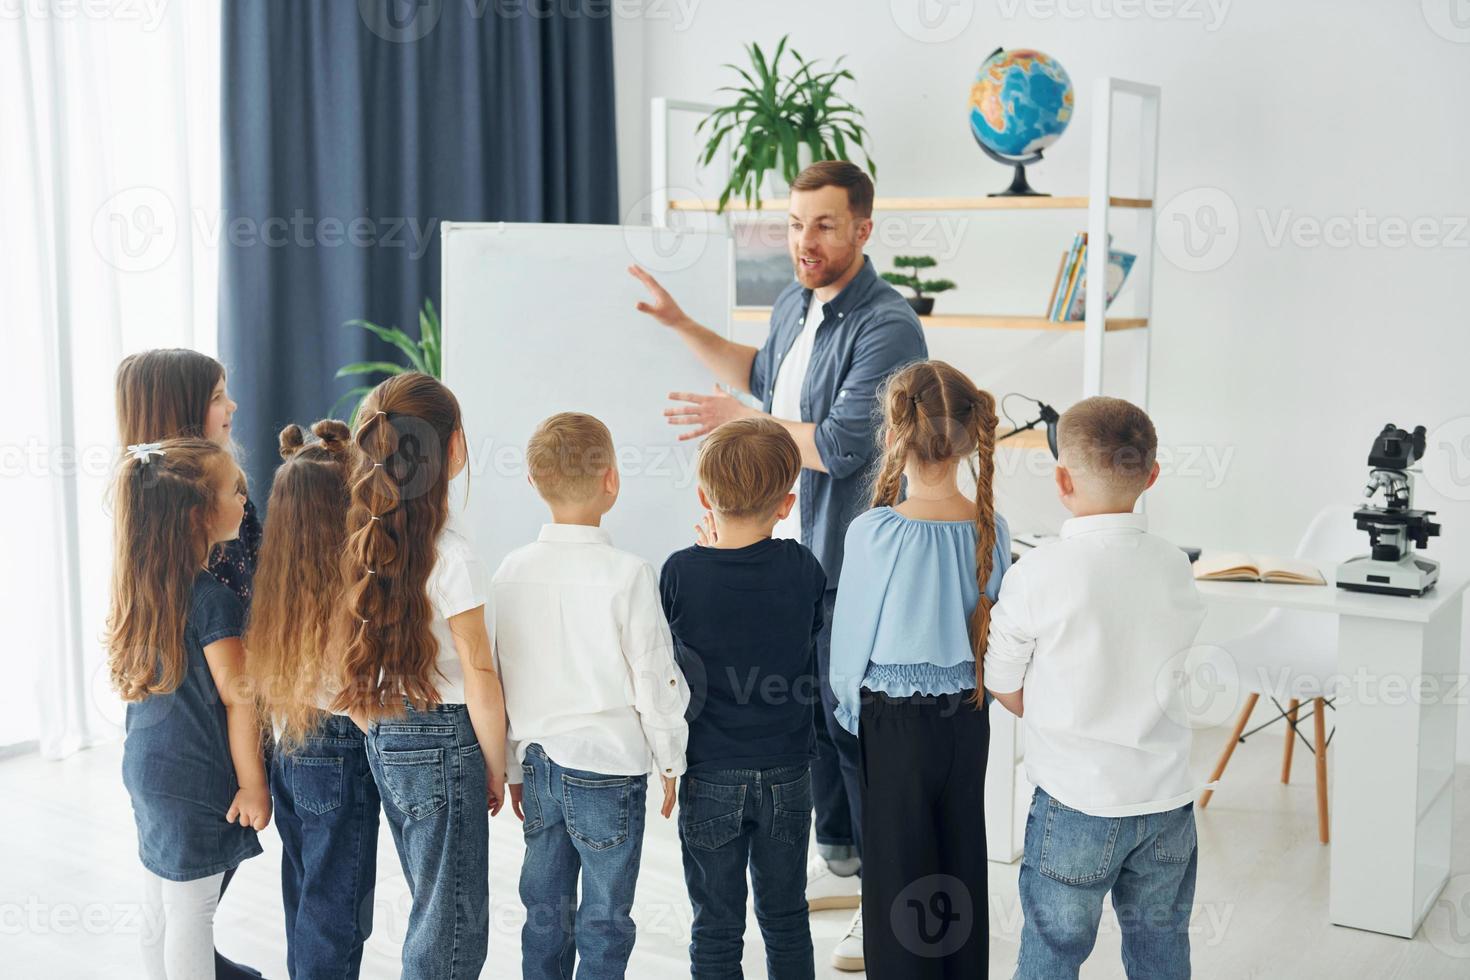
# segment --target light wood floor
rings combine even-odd
[[[1200,864],[1193,950],[1194,976],[1202,978],[1363,978],[1411,980],[1470,977],[1470,766],[1457,771],[1455,876],[1417,939],[1409,941],[1335,927],[1326,921],[1329,851],[1316,842],[1314,795],[1309,755],[1299,752],[1291,786],[1279,785],[1279,728],[1252,739],[1235,753],[1225,784],[1199,819]],[[0,761],[0,976],[52,980],[138,976],[134,826],[119,776],[120,746],[108,746],[53,763],[32,756]],[[690,910],[684,893],[675,828],[651,811],[635,912],[640,932],[628,975],[636,980],[686,977]],[[267,853],[243,865],[222,905],[217,930],[219,948],[271,977],[285,977],[277,839],[269,830],[262,837]],[[522,850],[519,825],[507,809],[491,826],[491,951],[484,977],[519,977],[519,928],[523,914],[515,892]],[[385,825],[381,837],[376,925],[365,959],[363,977],[394,978],[408,907],[408,893]],[[1021,923],[1016,887],[1018,866],[990,864],[991,975],[1008,978],[1014,968]],[[1088,979],[1122,977],[1117,927],[1109,911],[1097,948],[1082,973]],[[819,976],[845,977],[826,964],[830,949],[847,925],[848,914],[828,911],[813,916]],[[752,919],[746,935],[746,976],[765,976],[758,932]],[[1210,730],[1196,739],[1196,763],[1205,770],[1219,748],[1221,733]]]

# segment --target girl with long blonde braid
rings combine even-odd
[[[948,363],[933,360],[912,363],[890,377],[879,398],[883,408],[882,451],[871,508],[852,522],[846,534],[844,571],[834,612],[830,682],[838,700],[837,719],[860,739],[864,840],[862,915],[866,971],[872,980],[986,976],[988,964],[987,875],[983,801],[989,727],[981,674],[991,608],[1010,560],[1010,534],[993,503],[995,400]],[[959,467],[968,461],[975,486],[973,501],[958,486]]]

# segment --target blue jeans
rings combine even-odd
[[[757,921],[765,944],[769,980],[805,980],[814,976],[814,958],[805,892],[807,857],[812,815],[812,782],[808,765],[759,770],[718,770],[683,777],[679,790],[679,824],[685,878],[694,912],[690,951],[693,978],[740,978],[746,917],[746,872],[748,866]]]
[[[1038,788],[1033,797],[1028,818],[1019,884],[1024,921],[1016,980],[1053,980],[1076,977],[1095,944],[1104,898],[1110,890],[1122,933],[1122,955],[1127,976],[1163,980],[1190,977],[1188,926],[1196,883],[1197,847],[1192,803],[1171,811],[1119,818],[1096,817],[1066,807]]]
[[[294,978],[356,978],[359,974],[364,944],[371,932],[381,798],[370,771],[364,734],[345,716],[331,715],[290,755],[278,749],[272,759],[270,778],[276,827],[282,843],[282,893],[285,914],[288,974]]]
[[[486,766],[464,704],[442,704],[425,712],[407,708],[405,716],[375,723],[367,736],[368,758],[413,900],[402,952],[402,978],[406,980],[477,979],[486,957],[488,937],[488,784]]]
[[[522,931],[522,969],[524,980],[571,979],[578,955],[582,961],[575,975],[586,980],[622,979],[635,942],[635,926],[630,914],[641,860],[648,776],[613,776],[566,768],[549,759],[539,744],[530,744],[522,765],[525,850],[519,888],[528,917]],[[581,900],[577,897],[580,872]]]

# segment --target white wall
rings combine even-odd
[[[1354,502],[1361,491],[1369,442],[1384,422],[1427,425],[1438,436],[1416,502],[1439,510],[1446,531],[1428,553],[1463,568],[1470,555],[1470,411],[1470,321],[1465,308],[1470,276],[1470,118],[1462,102],[1470,86],[1470,27],[1456,29],[1452,0],[1396,3],[1151,0],[1152,17],[1128,0],[958,0],[693,2],[644,5],[644,17],[616,23],[622,205],[632,221],[649,186],[647,100],[654,95],[716,101],[748,39],[772,47],[783,32],[810,58],[844,56],[857,79],[847,92],[866,114],[881,195],[979,194],[1004,187],[1008,173],[980,154],[966,128],[967,91],[977,66],[995,46],[1038,48],[1058,58],[1072,76],[1080,101],[1071,128],[1032,172],[1033,185],[1058,194],[1086,194],[1092,82],[1107,73],[1163,86],[1159,198],[1161,256],[1156,277],[1150,406],[1165,447],[1201,458],[1154,490],[1148,504],[1157,530],[1183,542],[1287,553],[1314,511],[1330,502]],[[1086,216],[1064,212],[890,216],[897,249],[937,253],[962,288],[938,301],[952,312],[1040,312],[1058,257]],[[1078,397],[1079,339],[1071,335],[988,333],[934,338],[931,352],[960,364],[993,392],[1032,391],[1064,404]],[[1044,479],[1021,471],[1001,480],[1000,504],[1016,525],[1054,525],[1061,517]],[[1200,233],[1211,204],[1227,232],[1203,258],[1209,269],[1187,272],[1176,211]],[[1362,216],[1337,245],[1311,238],[1314,225]],[[1470,710],[1460,712],[1461,759],[1470,760]],[[1403,243],[1405,223],[1418,220],[1421,244]],[[869,252],[882,264],[896,247],[874,246]],[[927,34],[915,12],[930,14]],[[1117,337],[1110,351],[1137,339]]]

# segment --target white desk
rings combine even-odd
[[[1337,672],[1346,680],[1345,692],[1335,703],[1334,769],[1330,787],[1331,873],[1329,915],[1333,924],[1412,938],[1449,877],[1458,704],[1470,693],[1459,679],[1462,597],[1468,579],[1443,568],[1441,580],[1427,596],[1412,598],[1352,593],[1337,588],[1253,583],[1201,582],[1198,589],[1208,602],[1239,603],[1317,612],[1339,616]],[[1333,581],[1331,567],[1323,575]]]

